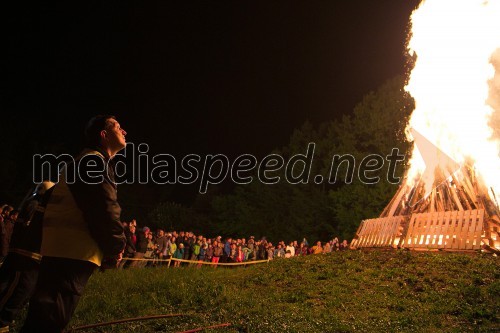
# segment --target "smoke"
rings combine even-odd
[[[500,141],[500,48],[498,48],[493,54],[490,60],[495,70],[494,76],[489,82],[489,93],[487,101],[487,104],[491,106],[493,110],[489,121],[489,125],[493,130],[493,138]]]

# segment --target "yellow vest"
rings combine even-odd
[[[58,183],[55,186],[46,209],[43,221],[43,228],[41,250],[42,256],[65,258],[88,261],[100,266],[103,256],[103,254],[98,245],[90,233],[88,225],[84,219],[82,211],[78,207],[66,182],[65,176],[65,172],[63,172]],[[90,152],[90,154],[102,155],[95,151]]]

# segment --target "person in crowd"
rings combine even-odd
[[[253,259],[255,250],[255,238],[254,236],[250,236],[248,241],[247,243],[247,247],[249,251],[248,250],[247,260],[254,260],[256,259]]]
[[[236,262],[241,263],[245,261],[245,255],[242,248],[242,246],[241,244],[237,246],[236,261]]]
[[[200,254],[201,242],[200,240],[196,239],[196,237],[191,237],[191,243],[190,247],[191,247],[189,260],[193,261],[197,261],[198,259],[198,255]]]
[[[172,236],[168,249],[168,254],[170,258],[173,258],[177,249],[178,246],[177,239],[175,236]]]
[[[257,248],[257,256],[258,260],[266,260],[267,258],[267,241],[265,237],[263,237],[260,242]]]
[[[216,263],[215,264],[219,263],[220,258],[223,254],[223,249],[220,243],[216,241],[214,241],[213,244],[213,250],[212,263]],[[217,265],[214,265],[214,267],[217,267]]]
[[[331,249],[333,251],[331,252],[339,250],[339,241],[337,237],[335,237],[332,241]]]
[[[184,245],[184,252],[183,257],[182,259],[186,260],[190,260],[194,244],[193,233],[191,232],[186,232],[184,237],[184,241],[182,242]],[[182,263],[185,265],[188,265],[187,261],[186,263]]]
[[[280,243],[279,243],[275,249],[273,258],[283,258],[285,256],[285,252]]]
[[[183,231],[179,231],[179,233],[177,237],[176,236],[176,241],[177,247],[178,247],[180,243],[184,243],[186,240],[185,236],[185,232]]]
[[[202,245],[201,245],[198,257],[198,261],[200,262],[197,267],[201,267],[203,264],[201,263],[205,261],[205,259],[206,255],[208,246],[207,243],[202,243]]]
[[[117,199],[117,191],[112,160],[115,155],[126,146],[125,138],[126,134],[114,116],[105,115],[92,118],[88,123],[85,130],[86,148],[77,158],[77,162],[66,164],[58,183],[54,187],[44,215],[41,251],[42,257],[38,280],[34,293],[29,302],[29,307],[25,322],[20,332],[62,332],[72,317],[89,278],[98,266],[114,268],[121,259],[126,240],[120,218],[121,209]],[[95,176],[96,164],[102,167],[103,172],[97,183],[89,175]],[[77,175],[74,182],[67,181],[66,176]],[[75,168],[78,162],[78,172]]]
[[[225,240],[227,241],[224,243],[223,251],[223,255],[221,258],[221,262],[229,262],[230,260],[231,249],[232,239],[233,238],[229,237]]]
[[[179,243],[179,245],[176,250],[173,256],[173,258],[178,259],[183,259],[185,247],[183,243]],[[174,260],[174,267],[179,267],[181,263],[181,261]]]
[[[153,234],[154,233],[150,232],[147,235],[148,244],[147,245],[147,249],[144,255],[144,259],[149,259],[147,260],[149,261],[145,262],[145,266],[152,267],[152,266],[156,266],[157,262],[155,260],[157,259],[156,250],[156,245],[154,237],[153,239]]]
[[[310,249],[312,250],[312,254],[319,254],[323,253],[323,249],[321,241],[319,241]]]
[[[293,243],[294,251],[294,255],[296,255],[294,256],[299,255],[299,251],[300,247],[297,240],[294,240]]]
[[[23,201],[20,206],[20,214],[13,231],[8,255],[0,268],[0,331],[7,331],[17,315],[27,303],[35,288],[39,270],[39,265],[41,258],[40,251],[42,232],[42,221],[45,207],[46,207],[54,183],[45,181],[40,184],[37,184],[30,193]]]
[[[291,257],[295,256],[295,249],[293,241],[292,242],[291,241],[287,247],[286,245],[285,252],[285,253],[288,252],[290,253],[290,257]]]
[[[330,242],[326,242],[323,248],[323,253],[330,253],[331,251],[331,247]]]
[[[213,246],[211,242],[207,242],[207,246],[205,254],[205,261],[210,262],[212,262],[213,254],[214,254],[214,250]]]
[[[129,223],[128,228],[124,230],[125,237],[126,239],[126,243],[124,253],[123,255],[125,259],[134,257],[136,250],[137,237],[136,232],[136,224],[132,223]],[[119,264],[119,268],[124,268],[130,266],[132,262],[132,260],[121,260]]]
[[[141,229],[141,231],[137,233],[137,237],[136,246],[135,244],[136,251],[134,252],[133,259],[129,266],[130,267],[144,267],[146,263],[146,261],[142,261],[141,259],[143,259],[147,250],[149,241],[148,238],[149,233],[151,232],[149,227],[146,226]]]
[[[303,256],[308,255],[309,253],[308,247],[306,243],[307,242],[301,242],[300,247],[298,253],[298,255]]]
[[[248,244],[244,244],[243,246],[242,244],[242,250],[244,258],[243,262],[244,261],[248,261],[249,259],[249,258],[251,251],[248,246]]]
[[[165,234],[164,230],[160,229],[157,230],[157,235],[155,241],[155,247],[156,257],[159,259],[163,259],[167,256],[168,244],[168,239],[166,235]]]
[[[342,243],[339,246],[339,250],[347,250],[349,249],[349,245],[347,241],[347,240],[344,239]]]
[[[232,242],[230,246],[230,251],[227,262],[232,263],[236,263],[237,261],[237,247],[236,242]]]
[[[163,251],[163,255],[162,259],[167,259],[171,258],[171,256],[169,250],[172,242],[173,234],[174,233],[167,233],[165,236],[166,241],[165,250]]]
[[[273,245],[272,243],[269,243],[267,247],[267,256],[268,260],[273,260],[274,258],[274,254],[276,249]]]

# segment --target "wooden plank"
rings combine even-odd
[[[384,227],[387,222],[387,219],[383,219],[378,221],[378,227],[376,236],[375,241],[377,247],[380,247],[382,243],[383,231]]]
[[[394,219],[394,217],[390,217],[392,218],[387,219],[383,229],[382,232],[381,246],[383,246],[385,247],[390,245],[391,232],[392,228],[391,229]]]
[[[482,210],[475,210],[473,215],[472,213],[471,216],[471,224],[469,228],[468,239],[469,243],[468,244],[467,249],[471,249],[471,250],[480,248],[481,240],[482,226],[482,222],[484,210],[480,209]]]
[[[368,246],[369,241],[370,237],[370,233],[371,233],[373,227],[372,223],[372,219],[366,221],[366,228],[364,237],[363,242],[363,246]]]
[[[375,231],[373,235],[373,246],[377,247],[380,246],[380,243],[382,228],[385,222],[385,219],[378,219],[375,223]]]
[[[428,240],[427,236],[428,234],[428,220],[426,214],[422,214],[419,219],[420,221],[419,228],[418,232],[420,236],[419,238],[418,247],[425,247]]]
[[[364,237],[365,239],[366,227],[367,229],[368,220],[363,220],[361,226],[360,225],[360,229],[358,232],[358,236],[357,245],[355,246],[361,247],[363,243]]]
[[[460,233],[462,221],[463,216],[464,212],[458,212],[455,218],[453,225],[453,240],[452,244],[451,249],[455,250],[459,248],[460,244]]]
[[[418,218],[415,230],[415,235],[417,236],[417,240],[415,244],[415,247],[420,247],[425,244],[426,241],[425,232],[427,225],[425,217],[424,218],[425,214],[421,214]]]
[[[394,243],[397,236],[397,232],[398,228],[396,227],[400,224],[397,222],[401,219],[398,217],[394,217],[390,226],[390,232],[389,230],[390,235],[387,241],[388,245],[392,247],[396,247]]]
[[[437,201],[436,199],[437,206],[437,210],[442,211],[446,210],[445,209],[444,203],[443,201],[443,197],[441,192],[437,192]]]
[[[426,223],[425,234],[425,242],[424,247],[427,248],[431,246],[432,246],[432,235],[434,227],[433,223],[434,221],[434,215],[437,213],[433,213],[431,214],[427,214],[426,218],[425,219]]]
[[[357,232],[358,238],[351,243],[355,247],[382,247],[391,246],[397,232],[399,223],[404,217],[398,216],[399,217],[380,218],[363,220]]]
[[[453,221],[452,234],[453,239],[452,240],[451,249],[458,249],[459,247],[460,240],[461,220],[464,213],[465,212],[458,212],[457,210],[457,213]]]
[[[475,250],[480,249],[482,244],[481,243],[481,239],[483,230],[484,210],[482,209],[477,211],[475,226],[473,233],[472,240],[473,238],[473,244],[472,248]]]
[[[458,191],[454,188],[452,188],[451,191],[453,197],[456,205],[458,208],[458,210],[463,211],[464,209],[456,192]]]
[[[436,233],[437,235],[437,227],[440,213],[437,212],[430,215],[429,222],[428,237],[429,241],[428,244],[427,244],[429,248],[437,248]]]
[[[389,246],[394,247],[394,242],[397,235],[397,225],[399,225],[400,217],[394,217],[391,222],[388,229],[388,237],[386,241]]]
[[[434,228],[433,221],[433,216],[435,213],[432,214],[426,217],[426,221],[425,238],[426,236],[425,247],[427,248],[431,246],[432,242],[432,233]]]
[[[406,216],[408,217],[401,217],[396,227],[394,241],[394,246],[403,248],[405,247],[406,237],[408,231],[409,223],[411,216]]]
[[[404,235],[398,236],[400,228],[403,228],[404,217],[399,216],[393,221],[392,235],[390,239],[390,245],[395,248],[399,245],[399,242]]]
[[[466,208],[468,210],[472,210],[472,203],[468,197],[469,196],[465,193],[465,189],[462,187],[464,186],[460,186],[460,190],[458,193],[460,198],[462,198],[462,201],[465,202]]]
[[[366,239],[365,246],[372,246],[373,244],[373,237],[375,229],[373,219],[369,221]]]
[[[437,216],[434,227],[434,231],[433,248],[439,248],[440,246],[439,242],[441,234],[441,225],[444,218],[444,213],[446,212],[439,212],[437,215]]]
[[[467,232],[465,238],[465,245],[466,249],[471,250],[473,249],[474,236],[476,224],[477,214],[478,216],[478,210],[472,210],[469,218],[467,222]]]
[[[408,248],[412,248],[414,243],[412,239],[413,231],[413,227],[415,222],[416,216],[416,214],[412,214],[412,215],[408,223],[408,227],[407,230],[406,235],[402,236],[405,238],[404,242],[404,246]]]
[[[477,198],[475,194],[475,192],[471,183],[468,177],[464,176],[463,186],[466,194],[468,195],[472,204],[474,204],[474,206],[477,206]]]
[[[449,225],[449,243],[446,248],[448,249],[452,249],[458,241],[456,238],[456,232],[457,234],[459,216],[460,212],[458,211],[453,211],[452,214],[451,218],[448,225]]]
[[[379,222],[377,234],[376,243],[378,247],[382,246],[383,242],[384,232],[385,227],[387,223],[388,219],[381,219]]]
[[[460,241],[458,248],[462,250],[466,249],[466,248],[468,229],[470,222],[471,211],[464,211],[463,217],[461,219]]]
[[[369,239],[371,230],[372,230],[372,221],[371,219],[366,221],[366,226],[364,235],[362,243],[362,244],[365,248],[368,244]]]
[[[413,246],[417,248],[421,241],[421,231],[423,222],[422,221],[421,214],[420,214],[416,217],[413,231],[413,242],[414,242]]]
[[[439,231],[438,248],[442,248],[442,249],[446,248],[446,236],[448,235],[449,229],[449,224],[452,216],[452,212],[448,211],[443,213],[440,223]]]
[[[387,223],[387,219],[382,219],[379,221],[377,233],[375,241],[376,242],[376,246],[378,247],[382,246],[385,226]]]
[[[429,210],[431,213],[435,212],[435,207],[434,203],[436,194],[436,188],[434,188],[431,193]]]
[[[451,215],[451,211],[446,211],[448,212],[442,212],[437,231],[438,233],[437,247],[441,249],[444,248],[444,238],[446,234],[447,225],[447,221],[448,221]]]
[[[467,227],[467,233],[465,237],[466,241],[466,249],[468,250],[472,250],[473,246],[475,228],[477,223],[476,222],[477,217],[478,213],[478,210],[473,210],[470,215]]]

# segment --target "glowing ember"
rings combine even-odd
[[[500,0],[425,0],[412,15],[412,35],[409,44],[410,53],[415,53],[417,58],[406,89],[415,98],[416,108],[411,117],[407,130],[407,137],[412,140],[410,129],[415,129],[455,161],[461,164],[468,160],[472,160],[477,173],[482,177],[483,181],[488,188],[493,188],[498,197],[500,193],[500,138],[493,138],[491,116],[495,112],[491,105],[498,105],[499,101],[492,102],[492,95],[488,96],[495,70],[492,64],[495,51],[498,63],[500,56]],[[416,180],[426,167],[416,149],[410,162],[411,167],[408,173],[408,181]],[[425,182],[427,193],[434,184],[430,182]],[[444,171],[448,166],[440,165]],[[485,104],[489,97],[489,104]]]

